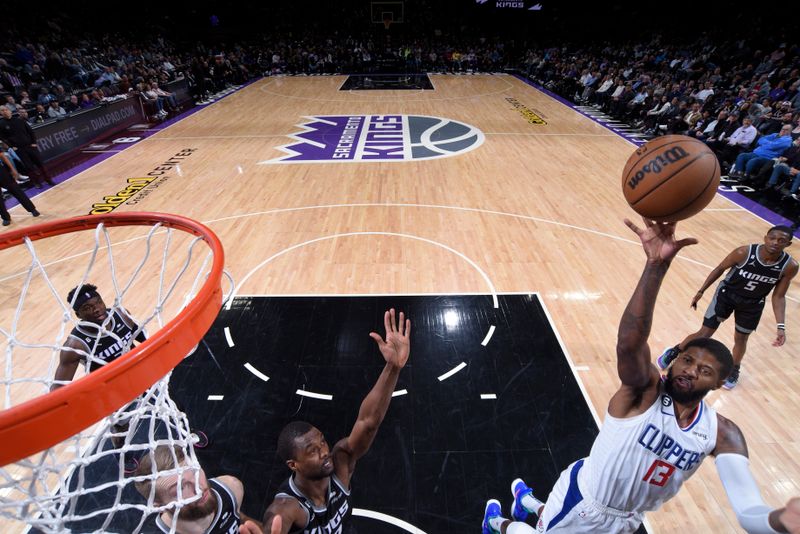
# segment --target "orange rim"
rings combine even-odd
[[[203,224],[181,216],[161,213],[130,212],[121,214],[90,215],[46,223],[0,234],[0,251],[23,243],[25,236],[33,241],[77,231],[93,229],[102,222],[108,227],[123,226],[145,226],[157,224],[184,231],[203,238],[213,252],[213,262],[209,276],[193,300],[175,317],[151,337],[111,363],[59,389],[0,412],[0,466],[15,462],[53,446],[84,429],[135,398],[176,366],[203,337],[215,320],[222,305],[222,293],[221,282],[224,264],[224,251],[218,237]]]

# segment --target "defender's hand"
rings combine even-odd
[[[399,315],[399,321],[395,322],[395,311],[393,308],[385,312],[384,319],[386,334],[385,341],[378,333],[370,332],[370,337],[374,339],[386,362],[399,368],[403,368],[408,359],[410,352],[410,335],[411,325],[410,320],[406,319],[402,311]]]

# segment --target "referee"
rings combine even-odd
[[[43,185],[43,179],[49,184],[54,185],[52,179],[44,166],[38,151],[38,147],[35,134],[27,122],[17,117],[13,117],[10,109],[6,106],[0,106],[0,138],[13,148],[29,172],[37,188],[41,189]]]
[[[9,159],[4,153],[0,152],[0,186],[17,198],[21,205],[31,213],[34,217],[38,217],[40,214],[36,209],[34,205],[17,183],[19,175],[12,164]],[[11,218],[5,206],[5,203],[2,195],[0,195],[0,215],[2,218],[2,225],[7,226],[11,224]]]

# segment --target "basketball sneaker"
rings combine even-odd
[[[527,495],[532,495],[532,489],[526,485],[522,479],[518,478],[512,482],[511,491],[514,498],[511,507],[511,515],[514,520],[524,522],[525,522],[530,514],[522,503],[522,499]]]
[[[139,466],[139,462],[137,458],[133,455],[125,454],[123,471],[126,476],[134,474],[137,470]]]
[[[494,529],[490,524],[490,520],[501,516],[501,506],[499,501],[495,499],[489,499],[486,504],[484,519],[482,525],[482,534],[500,534],[500,530]]]
[[[666,370],[679,353],[678,346],[666,348],[664,351],[656,360],[657,366],[662,370]]]
[[[730,390],[734,388],[738,385],[740,374],[740,366],[735,365],[731,371],[730,375],[728,377],[722,387],[727,390]]]
[[[192,436],[197,438],[197,441],[194,442],[194,448],[198,449],[202,449],[206,448],[209,444],[209,439],[207,435],[203,431],[197,430],[192,430]]]

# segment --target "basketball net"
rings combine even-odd
[[[93,392],[76,413],[98,408],[109,414],[89,427],[63,430],[70,437],[20,459],[15,457],[0,469],[0,532],[24,522],[44,532],[139,532],[152,529],[154,517],[167,509],[174,513],[173,532],[182,508],[200,499],[200,467],[193,447],[199,436],[191,431],[187,418],[169,395],[170,368],[193,351],[205,331],[175,335],[168,332],[180,318],[196,313],[195,296],[212,294],[214,283],[219,290],[221,267],[221,246],[216,250],[200,232],[209,230],[195,222],[198,232],[166,221],[117,222],[110,214],[98,225],[53,230],[34,246],[35,237],[23,236],[20,246],[4,249],[0,264],[11,268],[0,274],[0,282],[19,288],[14,302],[0,302],[0,339],[5,340],[4,371],[0,379],[3,397],[3,417],[19,409],[92,383]],[[126,359],[148,358],[147,350],[168,337],[166,344],[190,347],[167,367],[167,375],[135,386],[126,402],[106,400],[108,383],[91,381],[125,364]],[[79,326],[115,339],[124,354],[108,366],[93,353],[76,349],[87,366],[94,362],[102,367],[70,382],[56,382],[53,377],[70,331]],[[88,283],[95,284],[109,309],[108,318],[99,326],[78,319],[65,297],[71,288]],[[176,495],[166,501],[155,494],[155,482],[165,477],[180,477],[191,482],[193,491],[178,483]],[[122,340],[113,330],[113,316],[123,310],[139,325],[131,337]],[[167,468],[152,460],[150,470],[140,468],[146,455],[150,460],[158,446],[167,447],[174,460]],[[148,340],[131,350],[138,333],[152,330]],[[35,432],[26,431],[18,440],[39,439]],[[4,424],[4,435],[24,423]],[[30,371],[30,362],[38,362],[37,371]],[[206,310],[212,318],[220,308]],[[54,384],[65,386],[48,394]],[[149,488],[142,495],[135,485]],[[135,382],[133,370],[127,380]]]
[[[394,19],[390,16],[384,16],[383,19],[383,23],[386,31],[387,30],[388,31]]]

